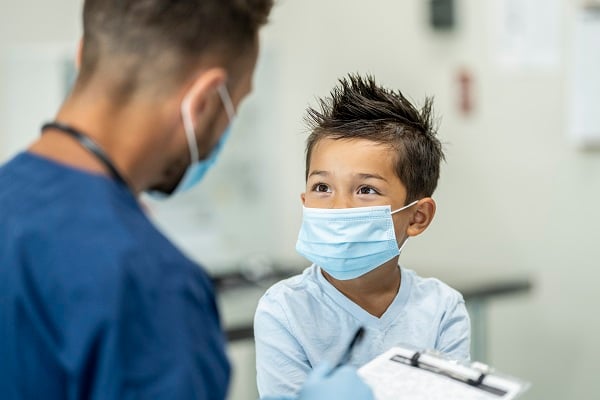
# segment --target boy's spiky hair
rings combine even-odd
[[[322,138],[339,139],[365,139],[388,145],[398,152],[394,161],[396,173],[406,187],[407,195],[406,203],[425,197],[431,196],[435,190],[439,178],[440,164],[444,157],[441,144],[437,137],[432,107],[433,99],[428,97],[419,111],[399,90],[390,90],[377,85],[373,77],[369,75],[362,77],[357,74],[351,74],[339,80],[339,85],[335,87],[327,98],[319,99],[319,108],[309,108],[305,119],[311,132],[307,140],[306,153],[306,179],[308,178],[312,149]]]

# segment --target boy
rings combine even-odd
[[[314,263],[301,274],[276,284],[260,299],[255,318],[258,390],[261,396],[294,395],[313,367],[324,361],[334,362],[342,356],[353,333],[361,326],[365,328],[364,341],[353,350],[351,365],[360,366],[394,345],[403,344],[422,349],[435,349],[454,359],[469,360],[470,323],[462,295],[436,279],[425,279],[398,265],[399,255],[408,238],[422,233],[434,218],[436,204],[431,197],[437,185],[440,162],[444,157],[433,127],[432,102],[429,98],[420,112],[398,91],[391,91],[378,86],[372,77],[350,75],[333,90],[330,98],[320,101],[320,110],[309,109],[307,119],[311,129],[306,151],[306,192],[301,195],[304,208],[302,225],[296,247],[298,252]]]

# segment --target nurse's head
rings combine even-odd
[[[347,208],[390,205],[393,211],[416,202],[402,211],[392,214],[397,242],[401,245],[408,236],[415,236],[424,231],[432,220],[435,213],[435,202],[431,197],[437,185],[441,162],[444,157],[441,144],[436,135],[432,111],[432,99],[428,98],[419,110],[399,91],[389,90],[380,86],[369,76],[350,75],[340,81],[327,98],[321,100],[319,109],[310,108],[306,118],[311,132],[307,140],[306,153],[306,191],[301,196],[304,206],[311,208]]]
[[[77,99],[77,104],[84,106],[86,101],[93,102],[95,110],[105,107],[113,113],[115,126],[125,121],[130,125],[129,151],[142,154],[145,146],[148,154],[161,153],[145,170],[131,171],[138,190],[157,189],[168,192],[176,186],[195,156],[199,161],[208,158],[230,121],[231,113],[251,90],[253,73],[258,51],[258,31],[267,21],[273,0],[85,0],[83,10],[83,33],[78,60],[79,74],[71,97]],[[196,152],[189,148],[191,141],[195,141]],[[137,131],[144,126],[146,133]],[[188,122],[183,114],[189,114]],[[190,130],[194,136],[190,141]]]

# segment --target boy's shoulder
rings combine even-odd
[[[280,281],[272,285],[261,298],[261,302],[272,301],[283,303],[292,301],[296,301],[303,298],[319,296],[320,291],[317,274],[320,272],[317,266],[313,264],[302,271],[301,273]]]
[[[318,281],[317,279],[318,267],[313,264],[306,268],[301,272],[288,278],[279,281],[274,284],[267,290],[265,294],[300,291],[315,286]]]
[[[420,277],[415,271],[406,268],[402,268],[403,279],[409,280],[411,284],[411,297],[416,298],[422,297],[425,298],[429,298],[434,297],[443,301],[451,301],[456,303],[464,301],[462,294],[458,291],[439,279],[432,277]]]

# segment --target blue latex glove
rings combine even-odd
[[[300,392],[298,400],[374,400],[373,394],[369,386],[361,380],[354,368],[347,366],[343,366],[333,371],[331,364],[323,363],[315,368],[308,377]]]

